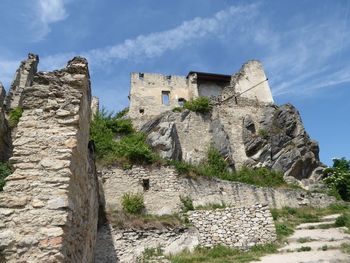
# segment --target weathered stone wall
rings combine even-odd
[[[193,211],[189,212],[189,221],[198,229],[200,245],[206,247],[212,247],[219,244],[242,249],[246,249],[256,245],[270,243],[276,240],[276,232],[274,223],[268,206],[259,204],[248,207],[230,208],[202,211],[202,210]]]
[[[179,106],[178,99],[181,98],[188,100],[193,97],[193,92],[189,83],[185,76],[167,76],[159,74],[141,73],[143,77],[140,77],[139,73],[132,73],[131,76],[130,102],[130,106],[128,115],[134,119],[140,119],[154,117],[164,112]],[[162,102],[162,91],[166,91],[169,92],[169,104],[165,106]]]
[[[9,111],[17,107],[22,107],[23,93],[24,89],[31,86],[34,76],[37,71],[37,66],[39,62],[39,56],[29,53],[28,55],[28,59],[21,62],[20,66],[17,70],[15,74],[14,78],[10,87],[9,93],[6,99],[6,110]]]
[[[215,179],[209,179],[201,177],[192,179],[181,176],[171,167],[157,167],[153,169],[148,169],[140,167],[135,167],[129,170],[125,170],[118,168],[107,168],[101,171],[101,175],[102,179],[107,210],[121,209],[121,199],[123,194],[129,192],[138,192],[143,193],[147,212],[157,214],[168,214],[180,211],[181,203],[179,197],[181,195],[191,197],[195,206],[213,204],[219,204],[224,203],[228,206],[238,207],[254,205],[258,203],[263,204],[267,204],[272,208],[281,208],[286,206],[293,207],[311,206],[318,207],[326,207],[332,203],[336,202],[335,198],[319,193],[312,193],[301,190],[259,187],[237,182],[231,182]],[[144,180],[149,180],[149,189],[145,190],[143,186]]]
[[[92,262],[97,229],[98,203],[98,190],[95,169],[88,149],[91,93],[87,61],[82,58],[75,58],[70,61],[65,69],[52,72],[35,74],[31,86],[24,89],[22,95],[22,106],[24,111],[19,123],[14,144],[13,156],[10,160],[15,170],[13,174],[8,177],[3,193],[0,193],[0,248],[2,259],[8,262]]]
[[[244,64],[238,73],[234,74],[231,79],[231,86],[233,87],[233,91],[238,95],[247,98],[259,101],[265,103],[274,103],[272,95],[262,64],[259,61],[253,60]]]
[[[173,254],[178,253],[185,249],[192,250],[199,244],[198,237],[198,232],[195,228],[159,229],[150,230],[132,229],[115,229],[111,226],[106,225],[99,229],[95,258],[95,263],[115,262],[126,263],[135,263],[142,258],[143,251],[147,248],[155,248],[153,249],[161,248],[164,253],[167,254],[171,253]]]

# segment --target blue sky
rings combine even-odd
[[[320,142],[320,156],[323,163],[330,164],[333,157],[343,157],[350,158],[350,26],[350,0],[249,1],[219,0],[179,0],[175,1],[153,0],[131,0],[125,1],[103,0],[0,0],[0,81],[8,88],[19,62],[25,58],[29,51],[40,55],[39,70],[49,70],[63,67],[67,61],[76,55],[86,56],[89,61],[94,95],[99,97],[101,104],[110,110],[118,111],[128,105],[129,79],[130,72],[155,72],[167,74],[185,75],[191,70],[231,74],[237,71],[244,62],[251,59],[258,59],[263,62],[276,103],[281,104],[288,102],[293,104],[299,109],[306,128],[312,138]]]

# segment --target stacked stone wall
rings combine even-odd
[[[242,249],[246,249],[256,245],[270,243],[276,240],[276,233],[274,223],[268,206],[259,204],[257,204],[249,207],[231,208],[203,211],[201,210],[189,212],[189,221],[198,229],[200,245],[206,247],[212,247],[216,245],[223,245]]]
[[[74,58],[65,69],[52,72],[35,74],[32,85],[24,90],[22,96],[23,114],[18,125],[14,146],[13,156],[10,160],[15,170],[8,178],[3,193],[0,193],[0,247],[1,259],[6,262],[93,262],[93,257],[97,228],[98,200],[97,181],[94,164],[88,148],[89,137],[90,109],[91,96],[89,74],[86,60],[81,58]]]
[[[149,213],[162,214],[168,214],[180,211],[181,203],[179,196],[190,196],[195,206],[223,203],[229,206],[237,207],[253,205],[257,203],[266,204],[272,208],[313,206],[316,207],[325,207],[335,202],[335,198],[319,193],[313,193],[301,190],[277,188],[259,187],[237,182],[232,182],[215,179],[210,179],[202,177],[191,178],[178,175],[174,168],[166,166],[150,169],[136,166],[129,170],[125,170],[118,168],[109,168],[101,171],[101,177],[103,184],[104,194],[107,210],[121,209],[121,199],[124,193],[131,192],[143,193],[146,208]],[[148,180],[150,189],[146,190],[143,185],[144,180]]]

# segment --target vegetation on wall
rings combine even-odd
[[[229,165],[223,156],[214,148],[210,147],[207,153],[207,158],[204,162],[199,165],[195,165],[184,162],[178,161],[171,161],[170,164],[174,165],[174,166],[178,173],[189,176],[193,177],[198,176],[202,176],[206,177],[217,178],[230,181],[236,181],[253,185],[275,187],[288,186],[285,182],[283,178],[283,174],[280,172],[274,171],[267,168],[254,168],[243,167],[239,170],[234,172],[228,170]]]
[[[122,197],[122,206],[124,211],[130,214],[141,214],[143,211],[145,207],[144,202],[143,195],[139,193],[134,193],[136,194],[130,193],[125,193]]]
[[[212,106],[210,102],[209,98],[205,97],[198,97],[198,98],[188,101],[185,102],[183,107],[191,111],[201,113],[206,113],[212,110]]]
[[[323,181],[327,186],[329,189],[330,193],[334,195],[340,199],[342,199],[346,201],[350,201],[350,161],[345,159],[344,157],[340,159],[334,159],[333,162],[333,167],[325,169],[324,173],[326,177],[325,177]]]
[[[8,164],[4,163],[0,163],[0,191],[2,191],[5,184],[5,178],[11,174],[12,172]]]
[[[124,167],[134,163],[142,164],[151,163],[158,158],[156,156],[153,152],[150,147],[146,142],[146,136],[142,133],[136,132],[133,128],[131,120],[124,117],[127,111],[126,109],[114,115],[103,109],[95,115],[91,123],[90,132],[90,138],[94,141],[96,148],[96,157],[99,162],[105,164],[111,164],[115,163],[122,164]]]
[[[18,107],[17,107],[13,109],[9,112],[9,114],[8,123],[10,128],[12,128],[16,127],[21,117],[23,112],[22,108]]]

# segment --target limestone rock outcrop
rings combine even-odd
[[[223,103],[215,103],[212,112],[205,114],[196,113],[185,110],[180,113],[169,111],[143,125],[141,131],[147,134],[150,145],[164,158],[182,160],[197,164],[205,160],[207,151],[210,146],[214,147],[228,160],[230,165],[237,168],[244,166],[255,167],[266,167],[283,172],[286,181],[296,183],[300,182],[306,188],[320,180],[324,166],[319,159],[319,150],[318,143],[310,138],[303,125],[299,112],[290,104],[279,106],[271,104],[263,104],[241,97],[228,100]]]
[[[258,166],[263,166],[278,170],[283,172],[286,180],[293,180],[294,179],[301,180],[306,184],[313,183],[319,179],[316,174],[312,174],[316,168],[322,168],[323,164],[319,160],[319,150],[318,143],[310,138],[305,129],[301,120],[300,115],[296,108],[290,104],[286,104],[279,107],[275,106],[266,107],[264,114],[260,118],[256,124],[248,114],[244,119],[243,126],[243,140],[246,153],[249,158],[246,162],[247,165],[255,167]]]

